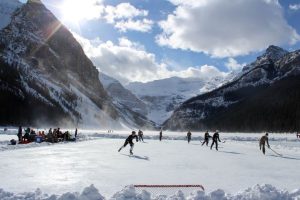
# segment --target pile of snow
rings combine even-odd
[[[194,191],[187,195],[185,195],[182,191],[178,191],[174,194],[169,196],[162,194],[155,196],[148,192],[144,190],[138,193],[132,185],[126,187],[122,190],[116,193],[108,199],[115,200],[150,200],[154,199],[167,200],[257,200],[255,199],[273,200],[286,199],[284,200],[300,199],[300,189],[290,192],[283,190],[278,189],[271,185],[267,184],[264,185],[256,185],[241,192],[234,194],[226,194],[224,190],[218,189],[207,194],[203,191]],[[39,188],[34,192],[28,192],[15,194],[10,192],[7,192],[0,188],[0,199],[9,200],[52,200],[102,200],[107,199],[99,193],[98,189],[92,185],[85,188],[81,194],[76,192],[68,192],[61,195],[54,195],[43,194]]]
[[[53,195],[43,194],[41,190],[39,189],[38,189],[34,192],[28,192],[16,194],[4,191],[3,189],[0,189],[0,199],[7,200],[35,200],[103,200],[105,199],[93,185],[90,186],[85,188],[81,194],[77,193],[78,192],[73,193],[69,192],[61,195]]]

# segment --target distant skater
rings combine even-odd
[[[126,140],[125,141],[124,145],[121,147],[120,148],[118,151],[119,153],[125,146],[126,148],[127,144],[130,144],[130,154],[133,155],[133,148],[134,146],[133,139],[136,138],[136,142],[138,142],[138,138],[135,131],[132,131],[132,134],[128,136]]]
[[[18,132],[17,137],[18,135],[18,141],[21,142],[22,140],[22,126],[19,126]]]
[[[209,138],[211,138],[211,137],[208,132],[207,130],[204,135],[204,141],[202,143],[202,147],[205,143],[206,145],[207,147],[209,142]]]
[[[189,144],[191,140],[191,135],[192,135],[190,131],[188,131],[187,134],[187,140]]]
[[[162,141],[162,130],[161,128],[159,135],[159,140]]]
[[[221,139],[220,141],[218,130],[213,134],[213,135],[212,139],[213,141],[210,148],[211,150],[215,143],[216,146],[216,150],[218,151],[218,142],[221,142]]]
[[[144,143],[143,136],[143,131],[139,130],[138,133],[138,137],[139,141],[143,141]]]
[[[266,143],[269,149],[270,147],[268,140],[268,133],[267,133],[263,136],[262,136],[259,142],[260,151],[261,149],[264,155],[265,153],[265,145]]]

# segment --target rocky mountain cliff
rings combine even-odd
[[[126,119],[128,124],[132,124],[133,127],[135,125],[129,122],[132,121],[136,121],[140,126],[141,127],[148,129],[153,129],[156,125],[155,123],[149,120],[145,117],[147,113],[147,108],[144,102],[142,101],[133,94],[130,91],[123,87],[123,86],[120,82],[113,78],[102,73],[100,73],[99,78],[105,89],[110,97],[111,97],[113,104],[117,109],[124,119]]]
[[[256,61],[244,67],[243,72],[232,81],[212,91],[190,99],[183,103],[164,124],[165,129],[193,129],[197,130],[212,129],[219,129],[223,131],[294,131],[299,130],[300,126],[300,67],[300,50],[292,52],[288,52],[278,47],[270,46],[262,56],[258,57]]]
[[[29,0],[26,4],[16,8],[11,17],[11,21],[0,32],[0,89],[1,93],[0,100],[1,105],[0,112],[0,125],[58,125],[65,126],[72,125],[93,126],[99,128],[109,127],[120,128],[128,122],[114,105],[99,80],[99,73],[96,68],[84,53],[79,43],[75,40],[73,36],[39,0]],[[129,123],[139,126],[139,122],[134,120]]]

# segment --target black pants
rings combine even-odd
[[[162,139],[162,135],[160,135],[159,138],[160,142]]]
[[[22,140],[22,135],[19,135],[18,133],[18,141],[21,142]]]
[[[264,155],[265,153],[265,144],[260,144],[260,151],[261,149]]]
[[[131,149],[130,147],[130,152],[132,155],[133,146],[134,148],[134,143],[130,141],[128,141],[126,140],[123,146],[118,150],[119,152],[125,147],[129,144],[130,144]]]
[[[218,141],[214,140],[213,141],[213,142],[210,148],[211,150],[213,146],[215,143],[216,145],[216,150],[218,150]]]
[[[144,143],[143,139],[143,136],[139,136],[139,141],[143,141]]]
[[[126,140],[123,146],[124,147],[126,147],[129,143],[131,147],[134,146],[134,143],[131,142]]]
[[[210,139],[205,139],[202,144],[202,147],[206,142],[206,146],[208,146],[209,140]]]
[[[189,144],[191,140],[191,137],[189,137],[187,138],[188,142]]]

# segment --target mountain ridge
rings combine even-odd
[[[284,52],[278,55],[270,55],[269,47],[266,52],[250,65],[239,75],[230,82],[210,92],[197,96],[186,101],[182,104],[164,124],[166,129],[193,129],[197,130],[212,129],[220,129],[226,131],[263,131],[267,130],[274,131],[296,131],[299,127],[296,122],[300,120],[294,113],[299,109],[296,102],[300,99],[298,92],[298,80],[300,72],[300,50],[288,53]],[[289,97],[291,94],[295,96],[291,100]],[[270,59],[270,56],[277,59]]]

